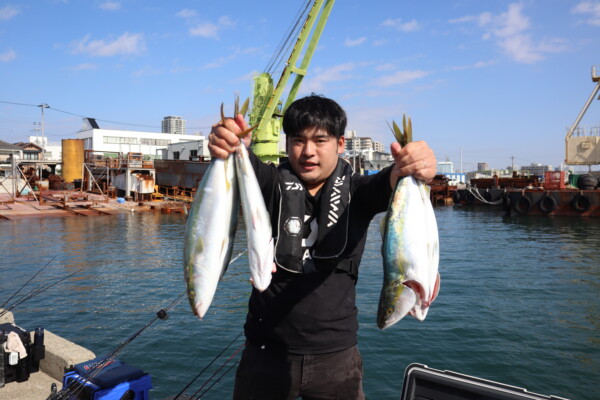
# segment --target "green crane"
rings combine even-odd
[[[252,109],[249,116],[251,126],[256,126],[253,132],[252,148],[254,152],[262,161],[278,163],[280,155],[279,146],[280,134],[282,123],[281,118],[285,110],[295,99],[303,78],[306,74],[309,65],[332,8],[335,0],[315,0],[306,18],[276,87],[274,87],[271,74],[267,72],[257,75],[254,79]],[[289,92],[283,108],[281,99],[282,95],[292,74],[296,75]],[[308,40],[307,46],[299,66],[296,65]]]

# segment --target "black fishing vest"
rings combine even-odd
[[[348,229],[351,177],[353,172],[350,164],[339,158],[335,169],[325,183],[319,199],[320,209],[317,219],[318,225],[318,235],[316,241],[311,250],[312,259],[322,267],[331,270],[336,267],[340,268],[340,263],[338,259],[345,249],[348,238]],[[306,189],[304,185],[293,171],[289,163],[283,163],[278,168],[280,198],[279,213],[277,224],[278,228],[275,250],[275,261],[279,267],[294,273],[303,273],[303,248],[302,244],[305,213],[305,205]],[[349,263],[341,263],[344,270],[343,266]]]

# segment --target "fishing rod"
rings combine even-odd
[[[48,283],[29,292],[21,297],[6,308],[0,311],[0,317],[4,316],[7,313],[13,310],[17,306],[39,294],[44,292],[49,289],[61,283],[67,279],[72,277],[85,269],[81,268],[70,274],[51,283]]]
[[[242,331],[215,357],[211,360],[209,364],[184,387],[172,400],[177,400],[191,385],[197,379],[220,357],[243,333]],[[230,266],[234,262],[245,253],[247,252],[247,248],[234,257],[229,263]],[[204,386],[207,383],[205,382]]]
[[[205,385],[212,380],[217,373],[230,361],[234,358],[245,345],[246,344],[242,344],[225,362],[225,363],[221,365],[205,383],[191,396],[190,400],[197,399],[201,398],[226,375],[239,363],[239,360],[232,364],[225,372],[220,375],[216,381],[215,381],[205,390],[196,398],[194,396],[200,392]]]
[[[39,274],[57,257],[55,256],[49,261],[36,273],[26,282],[10,297],[1,305],[0,304],[0,309],[4,308],[5,305],[11,300],[25,287]]]
[[[187,290],[185,290],[165,308],[161,308],[152,319],[136,332],[122,342],[111,352],[94,365],[85,375],[80,377],[81,381],[78,379],[73,389],[72,386],[62,388],[59,392],[51,393],[46,400],[67,400],[71,396],[77,396],[85,387],[85,383],[94,379],[105,367],[113,362],[118,354],[129,344],[143,332],[159,319],[165,320],[168,319],[168,312],[182,301],[187,295]],[[229,262],[229,266],[248,250],[245,249]]]
[[[164,320],[168,319],[168,312],[182,301],[186,296],[186,291],[183,291],[180,295],[165,308],[161,308],[152,319],[136,332],[122,342],[112,351],[95,364],[86,374],[80,377],[81,381],[77,380],[74,388],[70,386],[50,395],[46,400],[65,400],[72,396],[76,397],[85,387],[85,382],[91,381],[107,366],[113,363],[119,353],[145,330],[153,324],[159,319]]]
[[[233,345],[239,338],[243,334],[243,330],[216,356],[187,384],[172,400],[177,400],[205,371]],[[203,384],[199,390],[200,390],[209,382],[212,377]],[[196,391],[192,397],[198,393]],[[223,367],[221,366],[219,369]]]

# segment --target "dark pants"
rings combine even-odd
[[[364,399],[364,394],[362,388],[362,359],[356,346],[338,352],[313,355],[290,354],[284,350],[266,347],[262,348],[247,342],[237,371],[233,399],[238,400],[262,399],[283,400],[293,400],[299,397],[305,400],[330,399],[341,399],[345,400]]]

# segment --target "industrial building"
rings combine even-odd
[[[93,151],[99,153],[118,153],[122,154],[135,153],[141,154],[147,159],[151,159],[162,158],[164,151],[169,145],[179,143],[194,141],[201,141],[205,139],[203,136],[197,135],[175,134],[167,133],[121,130],[107,129],[101,129],[95,120],[90,118],[85,118],[83,129],[76,133],[76,138],[84,140],[84,149]]]

